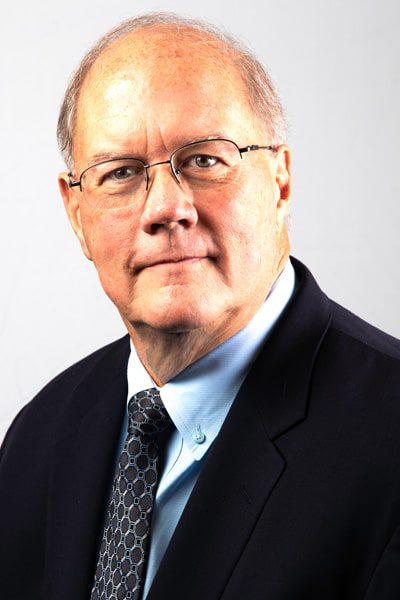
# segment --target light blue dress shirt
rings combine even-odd
[[[294,270],[289,260],[287,265],[273,286],[266,300],[251,320],[243,329],[187,368],[161,388],[155,384],[141,362],[132,343],[127,373],[128,377],[128,401],[136,392],[153,387],[158,388],[164,404],[175,426],[166,448],[166,458],[157,491],[151,523],[151,538],[143,597],[147,595],[156,572],[201,470],[205,455],[219,432],[230,408],[253,362],[264,344],[269,333],[290,299],[295,285]],[[127,421],[126,414],[117,455],[119,456],[126,435]]]

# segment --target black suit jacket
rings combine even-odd
[[[271,335],[243,385],[210,452],[153,583],[147,600],[390,600],[400,599],[400,343],[380,332],[329,300],[319,289],[306,267],[294,260],[298,281],[296,293]],[[1,572],[0,591],[1,600],[88,600],[92,583],[97,543],[103,524],[103,513],[112,476],[113,453],[119,433],[127,395],[126,368],[129,351],[128,336],[89,356],[57,377],[17,416],[3,444],[0,465]]]

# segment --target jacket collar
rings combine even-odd
[[[296,274],[296,288],[294,296],[284,312],[267,342],[263,351],[254,365],[252,375],[248,380],[247,393],[254,394],[256,382],[263,381],[263,394],[257,393],[257,405],[271,441],[306,418],[310,382],[314,365],[320,346],[331,323],[329,300],[319,287],[308,269],[298,260],[291,258]]]

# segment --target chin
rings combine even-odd
[[[141,310],[133,310],[127,311],[125,318],[134,326],[144,325],[160,331],[174,333],[183,333],[205,328],[213,322],[215,322],[222,315],[213,307],[209,306],[209,302],[199,302],[199,299],[187,299],[181,298],[179,301],[164,303],[147,302],[145,307]]]
[[[143,318],[142,322],[154,329],[161,331],[172,333],[183,333],[192,331],[198,329],[203,329],[213,320],[211,315],[200,314],[195,311],[189,309],[189,310],[176,311],[176,310],[170,312],[153,314],[150,312]]]

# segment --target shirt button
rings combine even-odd
[[[200,425],[198,425],[196,431],[194,432],[192,437],[195,443],[200,444],[201,444],[205,441],[206,437],[204,433],[202,431]]]

